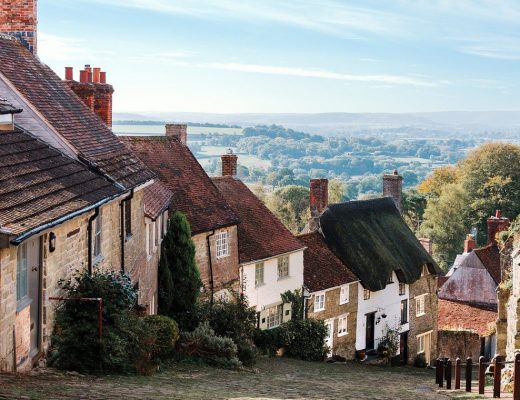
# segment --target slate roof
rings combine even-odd
[[[9,81],[53,127],[64,138],[80,153],[81,158],[108,176],[127,188],[134,187],[153,178],[153,174],[130,152],[125,147],[97,115],[89,109],[69,87],[47,66],[39,61],[33,54],[17,41],[0,37],[0,71]]]
[[[106,199],[120,194],[122,190],[101,175],[93,172],[81,163],[64,155],[24,130],[18,128],[14,131],[0,133],[0,225],[3,230],[17,236],[30,230],[52,222],[57,219]]]
[[[266,259],[305,248],[298,240],[265,205],[243,182],[231,176],[211,178],[215,184],[240,219],[238,227],[239,247],[239,253],[240,263],[246,263]]]
[[[497,317],[497,310],[492,308],[479,307],[457,302],[439,299],[438,306],[438,330],[456,330],[461,329],[470,330],[482,336],[491,335],[495,328],[495,324]]]
[[[423,265],[427,265],[431,273],[440,273],[439,268],[404,221],[391,198],[387,197],[369,200],[355,201],[331,205],[320,215],[320,228],[328,246],[361,281],[365,288],[374,291],[380,290],[384,288],[392,271],[396,272],[400,281],[409,284],[414,282],[420,278]]]
[[[193,234],[210,231],[216,229],[237,224],[239,219],[187,146],[183,144],[175,138],[163,136],[128,136],[120,138],[148,167],[153,170],[168,189],[173,193],[171,201],[171,209],[183,212],[187,217],[190,223]]]
[[[356,277],[327,246],[322,236],[318,231],[297,236],[300,242],[307,247],[304,253],[304,283],[311,293],[343,285],[344,284],[357,281]]]
[[[19,113],[23,111],[22,110],[13,106],[13,105],[7,102],[7,100],[0,98],[0,115],[11,114]]]
[[[154,220],[161,215],[161,213],[169,207],[173,196],[173,193],[159,180],[155,180],[153,184],[145,187],[144,192],[144,211],[146,216]]]

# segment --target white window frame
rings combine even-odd
[[[260,262],[255,264],[255,287],[257,287],[261,286],[265,284],[264,277],[265,270],[264,267],[264,262]]]
[[[152,257],[153,251],[153,224],[150,222],[146,222],[145,229],[146,227],[146,252],[148,259]]]
[[[290,269],[290,260],[289,256],[282,256],[277,259],[278,280],[279,279],[283,279],[289,277]]]
[[[163,238],[166,235],[168,227],[168,210],[165,210],[163,213]]]
[[[215,238],[216,254],[216,258],[218,259],[222,258],[227,257],[230,255],[229,248],[229,235],[228,231],[222,231],[217,233]]]
[[[431,339],[432,331],[428,331],[428,332],[423,333],[416,336],[417,342],[417,354],[421,354],[426,352],[424,351],[427,349],[424,348],[425,342],[425,337],[429,335],[430,337],[430,347],[431,345]]]
[[[427,294],[423,294],[415,297],[416,317],[418,317],[422,316],[426,314],[425,303],[426,305],[426,298]]]
[[[400,282],[399,285],[399,295],[402,296],[406,295],[406,283],[404,283]],[[401,294],[401,289],[403,289],[402,292]]]
[[[324,311],[326,306],[325,300],[326,302],[326,296],[325,292],[319,292],[321,293],[316,293],[314,299],[314,312],[317,312]]]
[[[28,298],[28,278],[29,280],[28,271],[27,248],[27,243],[23,243],[18,246],[17,252],[16,289],[16,298],[19,305]]]
[[[338,318],[337,336],[340,337],[347,335],[348,335],[348,321],[349,313],[341,315]]]
[[[368,289],[364,288],[363,291],[363,299],[366,300],[370,300],[371,296],[371,291]]]
[[[339,304],[341,305],[345,304],[349,302],[350,290],[350,285],[346,284],[348,285],[342,285],[340,288],[340,297]]]
[[[92,221],[94,228],[92,233],[93,237],[92,251],[93,261],[95,264],[100,262],[102,259],[102,214],[100,209],[97,217]]]
[[[281,303],[280,305],[274,306],[267,309],[266,319],[267,329],[278,327],[281,323],[283,319],[283,306]]]

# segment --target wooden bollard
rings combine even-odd
[[[485,386],[485,374],[486,366],[484,362],[485,359],[482,355],[479,359],[478,376],[478,393],[480,394],[484,394]]]
[[[493,398],[500,398],[501,372],[501,370],[503,366],[503,357],[499,355],[496,355],[494,361],[493,382]]]
[[[466,383],[466,392],[471,392],[472,380],[472,360],[469,356],[466,361],[466,371],[465,375]]]
[[[443,387],[444,373],[444,361],[445,360],[441,359],[439,361],[439,379],[438,384],[441,389]]]
[[[516,400],[520,400],[520,353],[516,353],[515,355],[514,368],[514,375],[513,394],[513,399]]]
[[[455,363],[455,388],[456,390],[460,389],[461,373],[461,362],[460,358],[457,357]]]
[[[449,390],[451,390],[452,386],[452,363],[451,359],[448,359],[446,363],[446,372],[445,370],[446,377],[446,388]]]
[[[435,383],[438,384],[440,383],[440,360],[438,357],[435,362],[436,372],[436,374]]]

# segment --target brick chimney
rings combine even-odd
[[[328,205],[328,179],[311,179],[310,182],[310,202],[309,200],[311,216],[309,221],[308,228],[309,232],[313,232],[318,230],[320,226],[319,221],[320,216],[323,211]]]
[[[237,173],[237,162],[238,158],[237,155],[233,154],[233,153],[232,149],[228,149],[226,153],[227,154],[225,154],[221,156],[222,169],[222,176],[235,176]]]
[[[4,33],[18,38],[25,47],[35,54],[37,53],[37,0],[0,0],[0,33]]]
[[[464,253],[468,253],[470,252],[476,248],[476,242],[473,236],[473,235],[468,234],[464,242]]]
[[[383,177],[383,197],[392,197],[399,211],[401,211],[402,189],[403,177],[399,175],[398,171],[394,170],[393,174],[385,174]]]
[[[187,124],[166,124],[165,127],[166,133],[165,131],[166,136],[173,137],[180,141],[181,143],[186,144],[187,144]]]
[[[87,64],[83,70],[80,70],[79,78],[79,82],[74,80],[74,71],[72,67],[65,67],[65,82],[87,106],[98,115],[110,129],[112,126],[112,98],[114,90],[112,85],[106,83],[106,72],[102,72],[100,68],[92,68]]]
[[[498,233],[504,231],[508,229],[510,224],[510,220],[508,218],[502,217],[500,210],[496,210],[496,215],[487,219],[488,233],[488,239],[487,243],[489,244],[493,243],[497,244],[496,236]]]
[[[429,238],[421,237],[423,238],[419,238],[419,241],[423,247],[428,253],[428,254],[432,255],[432,242],[430,238]]]

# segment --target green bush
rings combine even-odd
[[[283,346],[281,335],[281,327],[270,329],[264,330],[256,329],[254,337],[254,342],[256,346],[262,353],[270,356],[274,356],[279,348]]]
[[[180,346],[177,347],[182,356],[189,359],[200,360],[209,365],[223,368],[236,369],[242,365],[237,356],[237,347],[231,338],[217,336],[208,323],[204,322],[192,332],[181,332]]]
[[[254,344],[254,338],[256,327],[256,314],[255,310],[249,307],[245,296],[237,295],[235,300],[228,301],[224,300],[216,300],[212,306],[209,302],[204,302],[199,304],[198,314],[200,321],[208,322],[216,335],[224,337],[231,338],[237,346],[237,352],[239,360],[246,366],[250,366],[255,363],[257,356],[256,346]]]
[[[414,366],[420,368],[425,368],[428,366],[426,360],[425,355],[422,353],[417,355],[414,361]]]
[[[399,330],[395,330],[387,327],[382,338],[379,343],[377,350],[380,357],[385,360],[387,364],[391,364],[392,357],[395,357],[399,348],[399,342],[400,338],[399,334]]]
[[[325,337],[327,336],[327,329],[323,321],[311,319],[303,320],[292,320],[285,323],[280,326],[280,334],[281,342],[286,348],[285,354],[289,357],[310,361],[321,361],[326,355],[327,350],[324,344]]]
[[[149,315],[144,320],[144,324],[148,332],[150,332],[154,342],[151,345],[153,356],[160,360],[164,360],[170,357],[175,349],[175,345],[180,336],[178,327],[175,321],[169,317],[157,315]]]

